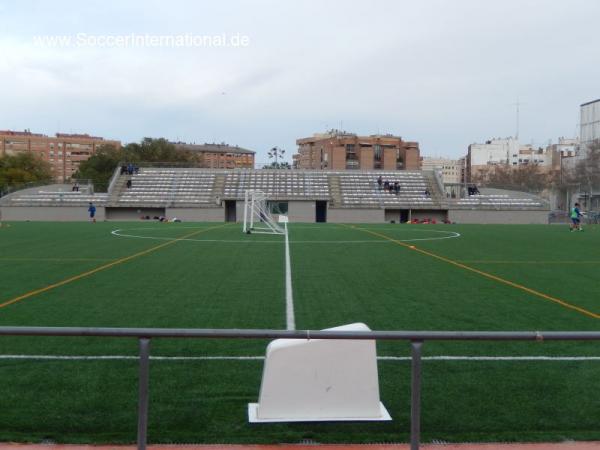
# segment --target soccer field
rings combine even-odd
[[[286,289],[285,241],[283,235],[244,235],[239,224],[177,223],[43,223],[21,222],[0,226],[0,326],[222,328],[319,329],[363,321],[373,330],[600,331],[600,291],[598,287],[600,228],[591,225],[583,232],[570,233],[567,226],[517,225],[393,225],[289,224],[291,292]],[[466,441],[600,439],[600,350],[594,342],[428,342],[424,343],[422,423],[422,440]],[[149,442],[235,443],[240,442],[393,442],[408,441],[410,406],[410,345],[402,342],[378,342],[381,398],[394,420],[386,423],[332,423],[248,424],[245,406],[258,398],[266,340],[201,340],[155,339],[152,343]],[[137,339],[0,337],[0,441],[135,442],[137,402]]]

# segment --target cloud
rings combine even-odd
[[[428,0],[416,3],[376,0],[371,2],[310,0],[306,2],[236,1],[215,3],[90,1],[83,6],[70,1],[2,3],[3,29],[0,33],[0,82],[3,87],[0,127],[38,128],[52,132],[59,121],[64,129],[75,128],[133,141],[146,135],[178,137],[199,141],[222,140],[260,150],[279,145],[293,151],[296,138],[344,123],[344,127],[360,133],[392,132],[420,142],[424,154],[462,155],[469,143],[515,132],[514,103],[518,96],[522,102],[522,139],[544,141],[574,132],[579,102],[598,97],[597,83],[600,67],[592,61],[600,45],[594,22],[600,13],[600,3],[575,0],[570,2],[518,1],[489,2]],[[142,34],[156,35],[242,33],[251,39],[246,48],[158,48],[46,47],[34,45],[33,36],[62,34],[72,36],[83,32],[92,36]]]

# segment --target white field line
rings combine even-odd
[[[156,230],[153,228],[133,228],[131,229],[117,229],[110,231],[113,236],[132,238],[169,241],[174,240],[195,242],[218,243],[271,244],[279,244],[282,240],[259,240],[237,239],[205,239],[183,238],[177,238],[153,236],[145,236],[133,234],[125,234],[124,231],[147,230]],[[292,244],[387,244],[393,243],[388,240],[374,239],[366,240],[293,240],[288,242]],[[400,242],[427,241],[431,241],[455,238],[460,237],[459,233],[450,231],[430,230],[407,230],[405,231],[430,232],[446,235],[439,237],[416,238],[408,239],[394,239]],[[177,227],[180,228],[189,228],[193,229],[196,227]]]
[[[492,362],[496,361],[531,362],[587,361],[600,361],[600,356],[452,356],[441,355],[421,357],[425,361],[475,361]],[[96,355],[92,356],[82,355],[31,355],[16,354],[12,355],[0,355],[0,360],[38,360],[61,361],[85,361],[108,360],[138,360],[139,356],[125,355]],[[260,361],[265,360],[264,356],[150,356],[150,360],[159,361]],[[411,356],[380,356],[376,358],[380,361],[411,361]]]
[[[286,308],[286,322],[287,330],[295,330],[295,317],[293,299],[291,268],[288,233],[287,223],[285,223],[285,264],[286,268],[285,272]]]

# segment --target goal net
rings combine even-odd
[[[243,233],[285,234],[285,229],[279,225],[270,212],[265,194],[261,191],[253,190],[245,191]]]

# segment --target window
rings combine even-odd
[[[404,169],[404,157],[401,153],[400,149],[396,149],[396,169],[400,170],[403,169]]]
[[[355,145],[353,144],[346,144],[346,169],[358,169],[359,167],[358,159],[355,150]]]
[[[376,145],[372,148],[374,148],[374,168],[377,169],[381,169],[382,167],[383,155],[383,151],[381,145]]]

